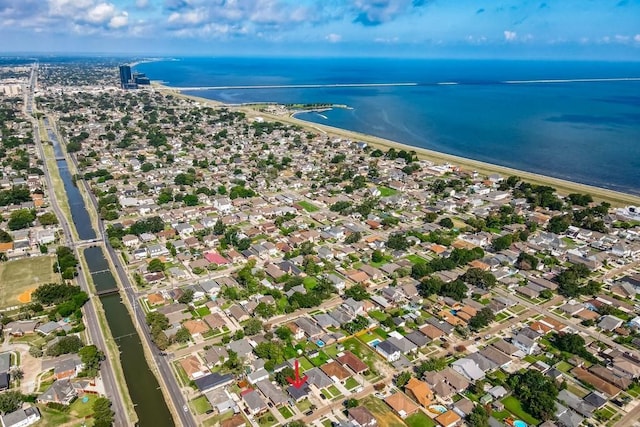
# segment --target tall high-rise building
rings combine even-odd
[[[121,87],[123,89],[137,89],[138,85],[135,78],[135,72],[133,75],[130,65],[121,65],[119,68]]]
[[[131,82],[132,78],[132,76],[131,67],[127,65],[122,65],[119,67],[120,79],[122,89],[127,89]]]

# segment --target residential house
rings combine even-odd
[[[370,368],[366,364],[351,352],[347,350],[348,351],[344,351],[343,355],[337,358],[337,359],[342,365],[350,368],[354,373],[359,374],[366,372]]]
[[[60,381],[55,381],[48,387],[46,391],[41,394],[37,397],[37,401],[41,403],[57,403],[65,405],[69,405],[77,396],[77,392],[69,380],[58,380]]]
[[[384,401],[403,419],[415,413],[419,410],[419,407],[408,398],[403,392],[397,392],[385,398]]]
[[[220,388],[230,384],[234,381],[234,376],[229,374],[223,375],[216,373],[212,373],[198,378],[197,377],[194,381],[195,384],[201,392],[205,392],[209,390],[212,390]]]
[[[429,385],[425,382],[412,377],[408,382],[405,387],[406,393],[416,401],[426,408],[434,401],[434,395]]]
[[[259,393],[254,390],[249,390],[241,394],[243,400],[250,414],[255,415],[259,414],[268,409],[268,407],[266,403]]]
[[[180,365],[184,370],[188,377],[192,380],[202,377],[208,374],[209,370],[201,364],[198,358],[194,355],[191,355],[179,361]]]
[[[375,348],[377,352],[381,355],[389,362],[394,362],[400,359],[402,353],[400,349],[395,345],[388,340],[386,340],[379,343]]]
[[[84,367],[84,365],[81,360],[77,355],[69,355],[60,357],[54,366],[54,376],[56,380],[71,379],[76,377],[81,372]]]
[[[213,368],[215,366],[220,365],[226,360],[228,356],[228,352],[224,347],[216,346],[210,346],[210,348],[203,353],[203,358],[205,362],[209,368]]]
[[[378,424],[377,420],[373,415],[365,406],[359,406],[354,408],[350,408],[347,410],[348,414],[348,419],[357,427],[374,427]]]
[[[440,426],[445,427],[454,427],[459,424],[460,424],[462,420],[460,416],[455,412],[451,410],[443,413],[437,416],[435,420]]]
[[[4,415],[0,416],[0,422],[2,423],[2,427],[26,427],[36,423],[41,419],[41,416],[38,407],[33,406],[23,409],[21,408],[13,412],[7,413]]]
[[[282,405],[288,402],[288,397],[277,387],[273,383],[267,379],[259,381],[255,384],[261,392],[266,396],[273,405],[277,407]]]
[[[250,384],[254,385],[258,382],[260,381],[267,380],[269,377],[269,373],[263,368],[261,368],[256,370],[248,375],[247,376],[247,380],[248,380]]]
[[[341,365],[335,361],[330,362],[326,363],[319,368],[330,378],[335,382],[343,383],[347,378],[351,377],[351,374]]]
[[[462,375],[466,378],[471,381],[475,381],[483,379],[485,375],[483,370],[478,367],[474,360],[467,358],[461,358],[452,363],[451,366],[454,370]]]
[[[219,415],[220,414],[227,411],[232,409],[237,412],[237,406],[232,396],[225,390],[220,388],[207,391],[204,395],[214,409],[215,408]]]

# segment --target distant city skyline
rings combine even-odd
[[[540,0],[534,1],[426,0],[113,0],[0,0],[0,52],[148,54],[153,55],[369,56],[587,59],[640,60],[640,0]]]

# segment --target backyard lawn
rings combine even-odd
[[[93,414],[93,403],[97,400],[98,396],[89,394],[83,395],[85,396],[80,396],[70,405],[69,409],[69,413],[74,416],[78,418],[84,418],[88,416]],[[85,403],[84,398],[87,398],[86,402]]]
[[[298,359],[300,367],[303,372],[312,369],[314,366],[307,358],[303,357]]]
[[[422,411],[419,411],[414,414],[410,416],[405,419],[406,424],[410,427],[432,427],[436,425],[433,420]]]
[[[277,424],[277,420],[274,415],[270,412],[267,412],[266,414],[262,416],[257,419],[257,422],[260,427],[270,427],[276,424]]]
[[[413,254],[411,254],[406,257],[408,260],[414,264],[421,263],[425,263],[426,261],[425,259],[417,255]]]
[[[353,377],[349,377],[345,383],[345,387],[349,390],[351,390],[359,386],[360,385],[357,380],[356,381]]]
[[[330,360],[329,356],[323,351],[320,351],[318,357],[309,359],[314,366],[318,367],[324,364]]]
[[[378,186],[378,190],[380,191],[380,196],[383,197],[388,197],[394,195],[398,193],[398,191],[385,186]]]
[[[298,201],[297,204],[301,206],[304,210],[311,213],[314,212],[319,211],[319,208],[313,204],[309,202],[305,201]]]
[[[525,422],[529,425],[537,425],[541,422],[524,411],[518,399],[514,396],[510,396],[502,400],[502,402],[506,409],[519,419],[523,420]]]
[[[283,406],[278,409],[281,415],[286,419],[287,419],[293,416],[293,414],[289,408],[285,406]]]
[[[385,321],[388,316],[388,315],[378,310],[372,310],[368,312],[368,315],[373,318],[379,322]]]
[[[0,308],[10,307],[23,303],[27,303],[31,302],[30,293],[42,284],[48,283],[59,282],[59,278],[58,274],[53,272],[53,266],[56,259],[52,256],[38,256],[0,263]]]
[[[191,401],[190,404],[193,409],[198,415],[206,413],[208,410],[212,409],[212,408],[209,402],[205,396],[201,396]]]

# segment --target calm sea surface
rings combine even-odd
[[[147,74],[153,80],[164,80],[169,86],[186,87],[313,84],[386,83],[416,83],[416,86],[323,88],[233,89],[191,91],[187,93],[228,103],[258,102],[346,104],[353,109],[301,114],[297,118],[379,136],[414,146],[612,189],[640,194],[640,81],[573,81],[581,79],[640,78],[640,63],[587,62],[347,59],[182,58],[178,60],[140,64],[135,69]],[[507,83],[513,81],[539,81],[524,83]],[[567,80],[552,83],[539,80]]]

